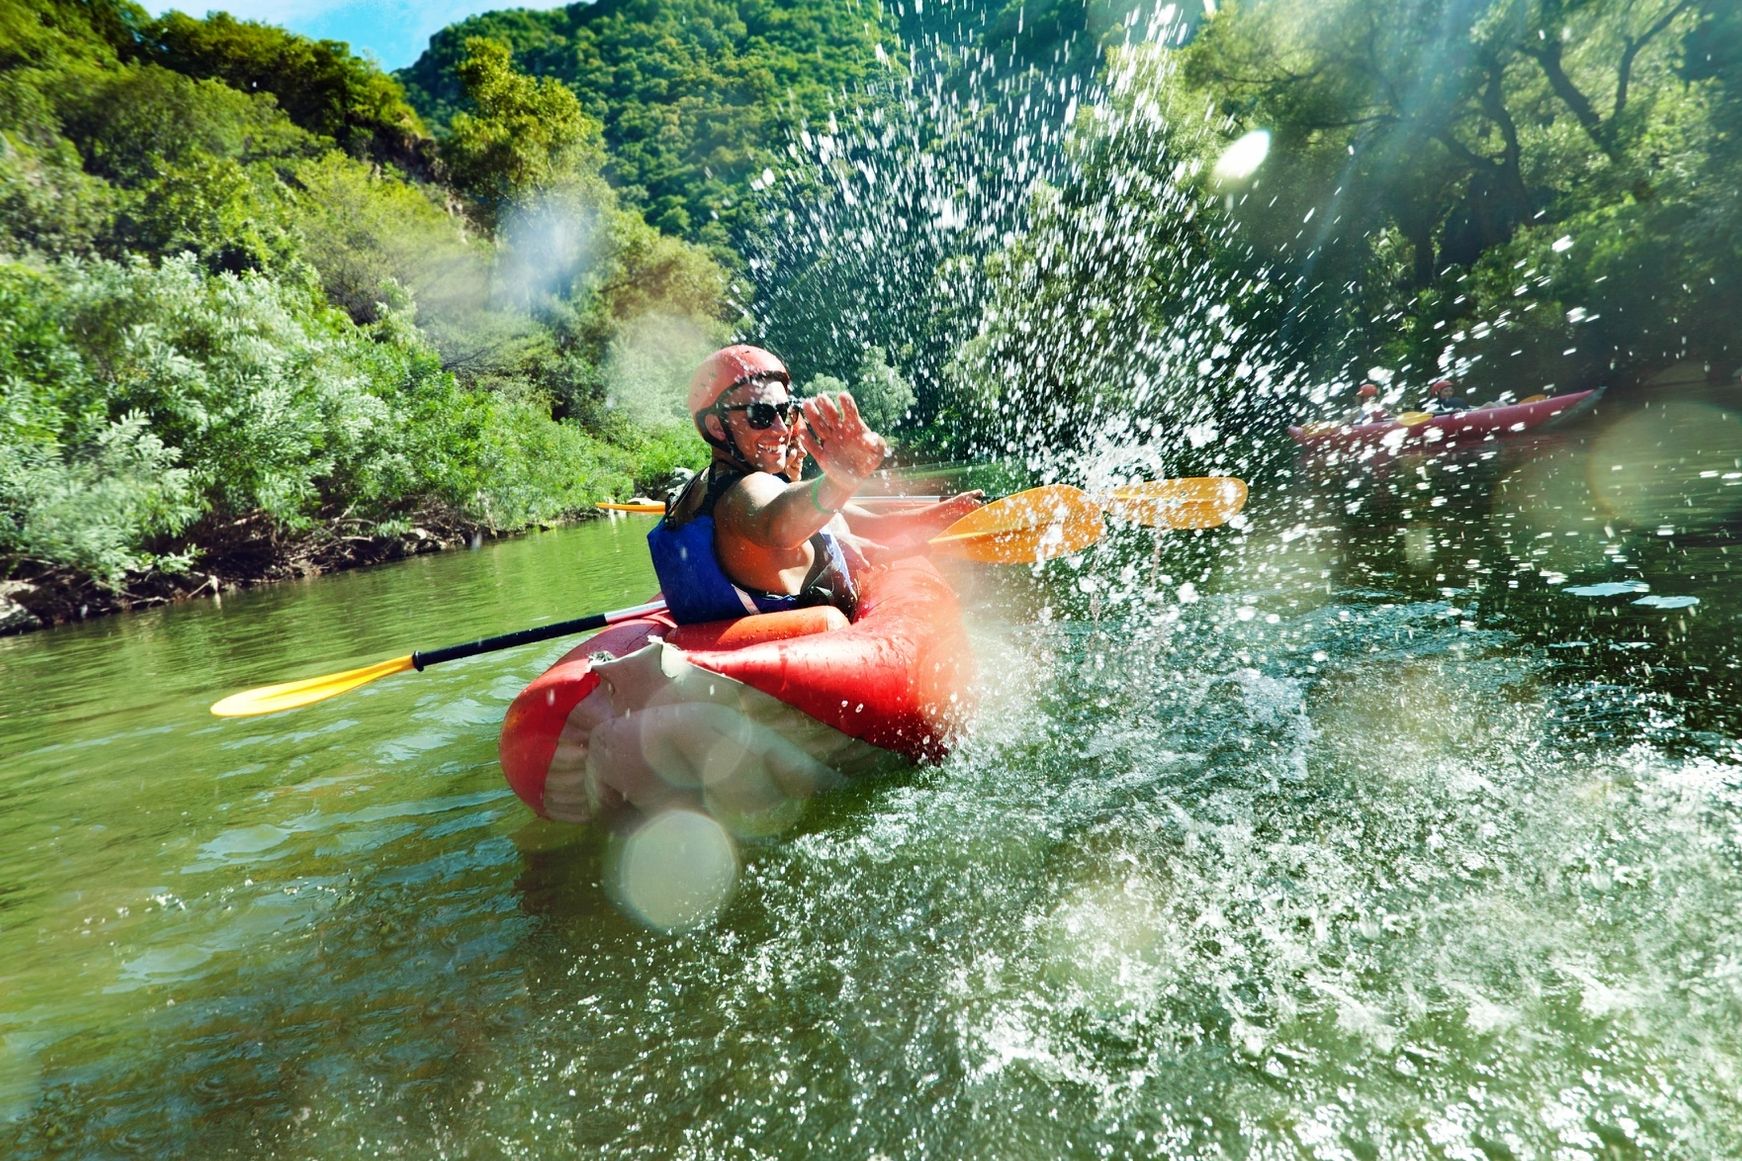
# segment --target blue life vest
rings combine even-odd
[[[702,483],[702,476],[694,480],[677,496],[668,500],[666,514],[647,536],[655,572],[673,619],[684,624],[736,618],[751,614],[830,604],[852,617],[858,600],[854,563],[863,559],[826,530],[811,536],[815,559],[798,594],[777,594],[744,588],[731,580],[724,571],[715,548],[714,506],[721,495],[747,473],[731,472],[717,474],[710,468],[706,475],[707,492],[695,515],[679,523],[674,517],[690,488]]]

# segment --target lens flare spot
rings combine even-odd
[[[1270,148],[1271,136],[1268,130],[1254,130],[1245,134],[1230,145],[1216,162],[1212,170],[1212,176],[1219,184],[1243,181],[1253,175],[1266,159]]]
[[[728,901],[737,882],[738,864],[734,843],[722,826],[707,816],[688,810],[671,810],[651,818],[623,842],[616,861],[614,879],[618,895],[626,911],[648,926],[663,931],[680,931],[702,926],[714,920]]]

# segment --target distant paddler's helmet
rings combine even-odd
[[[1364,383],[1358,388],[1357,395],[1362,398],[1369,398],[1377,396],[1379,392],[1377,385],[1370,383]]]
[[[688,398],[688,408],[699,432],[709,444],[728,450],[735,450],[710,434],[704,423],[704,416],[713,411],[721,397],[742,384],[764,378],[774,379],[790,386],[790,375],[783,362],[769,351],[748,344],[736,344],[716,351],[702,362],[692,377]]]

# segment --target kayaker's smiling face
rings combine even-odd
[[[721,398],[718,411],[738,452],[756,470],[778,475],[784,473],[798,418],[797,407],[786,385],[776,380],[764,379],[741,385]]]

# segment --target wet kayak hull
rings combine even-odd
[[[1306,450],[1322,452],[1377,449],[1431,453],[1476,447],[1525,434],[1551,431],[1571,423],[1592,412],[1603,394],[1604,387],[1530,402],[1437,415],[1413,424],[1394,421],[1355,425],[1327,423],[1289,426],[1288,435]]]
[[[929,562],[912,561],[873,571],[865,580],[859,613],[851,624],[835,609],[809,609],[680,628],[662,614],[613,625],[578,645],[524,690],[509,707],[499,752],[508,784],[537,814],[564,821],[582,821],[627,807],[646,812],[672,806],[695,806],[742,821],[767,816],[843,781],[897,761],[936,758],[946,751],[963,718],[972,666],[955,596]]]

